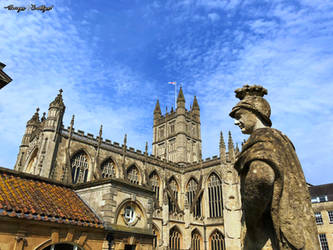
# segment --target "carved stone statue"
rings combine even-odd
[[[269,103],[263,97],[268,91],[261,86],[253,85],[253,86],[246,85],[235,91],[236,95],[241,101],[232,109],[230,116],[236,120],[234,124],[239,126],[242,133],[250,135],[235,163],[235,167],[240,176],[243,213],[243,220],[242,241],[243,249],[276,249],[280,250],[293,249],[304,249],[309,250],[320,249],[314,215],[311,205],[309,193],[301,166],[292,143],[283,133],[271,127],[270,116],[271,112]]]

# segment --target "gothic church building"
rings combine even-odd
[[[69,185],[80,186],[75,191],[103,220],[105,224],[115,229],[114,249],[122,249],[127,244],[152,244],[152,249],[167,249],[220,250],[240,248],[240,225],[241,209],[238,178],[232,165],[239,150],[235,148],[229,131],[227,147],[221,131],[219,148],[220,154],[203,160],[201,156],[201,143],[200,110],[198,102],[195,96],[190,109],[186,108],[183,92],[181,87],[178,94],[176,109],[162,115],[158,99],[154,110],[152,154],[148,154],[148,143],[144,152],[128,146],[126,135],[122,144],[102,138],[102,125],[98,137],[74,128],[74,115],[68,128],[63,126],[63,118],[65,107],[61,90],[54,100],[50,103],[47,116],[45,112],[40,119],[38,109],[27,123],[15,165],[15,170],[43,177]],[[136,236],[127,238],[123,235],[132,233]],[[155,235],[149,242],[148,234]],[[106,180],[111,180],[107,187]]]

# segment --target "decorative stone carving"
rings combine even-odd
[[[246,85],[235,91],[236,95],[241,101],[232,109],[230,116],[236,119],[235,124],[239,126],[243,134],[250,134],[249,138],[244,145],[235,163],[235,167],[240,176],[243,213],[243,228],[242,235],[243,249],[277,249],[281,250],[292,249],[320,249],[317,235],[318,235],[313,212],[311,206],[309,192],[307,188],[303,172],[292,143],[283,133],[271,127],[272,123],[270,119],[271,110],[269,104],[263,97],[268,91],[261,86],[253,85],[253,86]]]

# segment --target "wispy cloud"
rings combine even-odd
[[[162,110],[173,103],[174,94],[167,81],[176,81],[183,84],[187,105],[193,101],[193,95],[197,95],[201,110],[203,153],[204,158],[218,153],[219,132],[222,128],[227,141],[227,131],[231,130],[235,141],[240,142],[245,138],[233,124],[233,120],[227,116],[236,101],[233,90],[247,83],[263,84],[268,90],[267,100],[271,103],[273,127],[280,129],[294,142],[308,181],[315,184],[332,182],[331,175],[322,176],[322,172],[331,173],[333,131],[331,127],[333,107],[330,94],[333,90],[332,59],[333,5],[331,1],[295,1],[291,2],[277,1],[220,1],[216,0],[202,1],[187,0],[178,2],[170,1],[144,1],[119,4],[106,1],[104,5],[87,8],[81,4],[62,2],[48,2],[56,7],[48,13],[28,12],[14,13],[1,8],[9,4],[22,5],[21,1],[2,2],[0,8],[0,49],[1,61],[8,65],[4,70],[15,80],[0,92],[0,116],[3,122],[0,137],[4,150],[0,152],[0,165],[13,166],[25,125],[37,106],[46,111],[58,88],[63,88],[66,107],[65,126],[69,121],[72,113],[76,114],[76,128],[97,133],[101,122],[104,126],[104,137],[121,142],[124,134],[128,132],[128,143],[132,146],[143,149],[146,140],[152,141],[152,112],[156,99],[160,99]],[[108,8],[111,14],[107,16],[103,8]]]

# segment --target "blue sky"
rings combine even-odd
[[[204,158],[218,154],[219,131],[224,131],[226,141],[227,131],[231,131],[235,142],[240,142],[246,138],[233,123],[228,114],[237,101],[233,91],[244,84],[259,84],[268,89],[267,100],[271,103],[273,127],[283,131],[294,143],[308,182],[314,184],[333,183],[333,103],[331,95],[333,88],[333,1],[322,1],[239,1],[235,0],[133,1],[34,1],[36,5],[54,6],[52,10],[44,13],[29,10],[18,13],[2,8],[10,4],[28,7],[32,2],[11,0],[0,2],[0,61],[6,64],[5,72],[13,78],[13,82],[0,91],[0,115],[1,119],[0,142],[0,166],[13,168],[26,122],[33,114],[37,106],[47,112],[48,105],[62,87],[66,110],[63,123],[68,126],[72,113],[76,115],[75,128],[98,135],[99,125],[103,123],[103,137],[122,143],[124,134],[128,133],[128,145],[143,150],[147,140],[151,146],[152,136],[153,110],[158,97],[164,114],[166,106],[170,109],[174,102],[174,87],[167,82],[176,81],[182,84],[188,109],[196,94],[201,110],[202,141]]]

